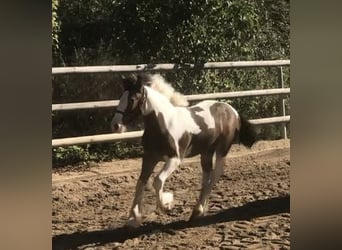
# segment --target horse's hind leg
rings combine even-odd
[[[153,185],[156,191],[157,197],[157,204],[159,208],[161,208],[162,211],[166,211],[171,210],[173,203],[172,205],[173,199],[173,194],[170,192],[163,192],[163,190],[164,184],[167,178],[171,175],[174,170],[176,170],[180,163],[180,159],[178,157],[174,157],[168,159],[160,173],[156,176],[154,180]]]
[[[203,215],[206,212],[208,200],[208,196],[210,195],[212,189],[215,184],[219,179],[223,172],[223,169],[225,157],[215,154],[215,167],[213,170],[213,160],[214,156],[211,154],[206,155],[201,155],[202,177],[202,187],[200,193],[199,199],[196,205],[193,210],[190,220]]]
[[[148,180],[152,173],[156,164],[157,164],[158,160],[156,156],[148,154],[144,154],[141,172],[135,188],[135,195],[132,206],[130,212],[129,218],[127,222],[127,225],[131,227],[138,227],[141,225],[142,219],[142,201],[144,190]]]

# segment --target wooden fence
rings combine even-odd
[[[196,68],[205,70],[210,69],[235,68],[258,67],[278,67],[279,71],[278,78],[278,88],[270,89],[215,93],[192,95],[186,96],[189,101],[223,98],[236,98],[256,96],[276,95],[280,95],[280,101],[279,103],[281,116],[275,117],[250,120],[250,122],[256,125],[283,123],[282,132],[283,138],[287,138],[287,133],[285,123],[290,122],[290,116],[285,114],[285,100],[282,96],[290,94],[290,88],[284,88],[283,75],[283,71],[282,66],[290,66],[290,60],[273,60],[271,61],[259,61],[237,62],[211,62],[200,65],[188,64],[151,64],[129,65],[99,66],[69,67],[58,67],[52,68],[52,75],[61,74],[90,73],[117,72],[161,71],[166,71],[182,69],[192,69]],[[56,139],[52,139],[52,147],[86,144],[124,140],[136,139],[142,136],[143,131],[135,131],[119,134],[106,134],[85,136],[68,138]],[[52,111],[101,108],[114,107],[118,105],[119,100],[111,100],[109,101],[104,101],[58,104],[52,104]]]
[[[52,68],[52,74],[59,74],[82,73],[89,73],[128,72],[153,71],[167,71],[183,69],[211,69],[234,68],[262,67],[286,66],[290,65],[290,60],[270,60],[268,61],[247,61],[225,62],[210,62],[202,64],[150,64],[128,65],[123,65],[101,66],[92,66],[70,67],[58,67]]]

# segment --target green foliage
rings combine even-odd
[[[199,65],[209,61],[228,61],[286,59],[290,58],[289,15],[289,0],[262,0],[258,1],[238,0],[159,1],[155,0],[79,0],[75,1],[53,0],[53,47],[55,54],[53,58],[53,66],[129,64],[148,63],[192,63]],[[189,94],[271,88],[278,87],[278,71],[274,68],[245,70],[179,70],[163,74],[174,87],[185,94]],[[53,86],[52,103],[61,103],[97,100],[117,99],[122,92],[118,84],[118,74],[93,74],[61,75],[53,77]],[[109,132],[109,125],[115,109],[94,110],[55,112],[53,116],[53,138],[105,133]],[[79,151],[81,159],[108,159],[115,157],[138,156],[142,152],[137,143],[129,142],[115,144],[101,144],[89,146],[82,146],[78,149],[68,147],[58,159],[71,157]],[[279,97],[254,97],[228,100],[238,111],[252,119],[279,115]],[[266,138],[276,138],[280,136],[278,125],[264,126],[260,132]],[[289,86],[289,69],[284,68],[284,82]],[[141,129],[141,122],[137,121],[132,124],[131,129]]]
[[[63,61],[62,54],[60,47],[60,41],[59,37],[61,30],[61,22],[58,14],[59,6],[59,1],[61,0],[52,0],[52,53],[53,65],[57,64],[61,66],[65,66]]]
[[[241,60],[284,58],[289,56],[289,1],[271,1],[267,0],[259,1],[236,0],[230,1],[215,0],[183,1],[161,1],[157,0],[141,1],[130,1],[126,0],[116,1],[101,0],[95,1],[84,0],[74,1],[60,0],[59,16],[62,21],[61,39],[63,40],[63,51],[67,51],[65,59],[68,65],[81,63],[76,56],[80,50],[96,57],[102,52],[95,52],[103,43],[109,48],[108,53],[114,63],[178,62],[195,63],[206,61]]]
[[[107,144],[109,143],[97,144],[90,144],[77,146],[59,147],[52,149],[52,163],[55,167],[74,164],[78,164],[82,162],[87,162],[91,161],[95,162],[102,161],[106,161],[110,160],[114,158],[122,159],[130,157],[141,157],[143,152],[141,144],[137,142],[116,142],[118,143]]]
[[[68,164],[78,163],[79,162],[92,160],[92,158],[88,152],[83,147],[77,146],[71,146],[66,148],[62,147],[55,148],[52,150],[53,154],[53,160],[52,158],[53,165],[62,165],[67,163]]]
[[[52,0],[52,46],[58,48],[58,34],[60,30],[60,24],[58,20],[57,12],[58,6],[58,0]]]

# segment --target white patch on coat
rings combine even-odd
[[[207,101],[203,101],[193,106],[194,107],[199,107],[203,109],[202,111],[198,112],[196,112],[196,114],[204,119],[204,121],[209,129],[211,129],[215,128],[215,120],[210,111],[210,107],[216,103],[218,103],[217,101],[209,100],[205,100]]]
[[[147,98],[145,104],[142,109],[143,114],[146,115],[154,111],[158,114],[160,112],[164,114],[164,115],[171,114],[175,112],[175,108],[170,102],[167,98],[167,97],[161,94],[152,88],[148,87],[149,86],[144,86],[145,89],[147,93]]]
[[[201,132],[201,130],[195,122],[192,117],[190,112],[187,108],[183,107],[176,107],[171,104],[167,97],[166,97],[155,90],[149,87],[145,86],[147,93],[147,98],[146,103],[144,107],[143,113],[147,114],[150,112],[155,111],[157,116],[159,112],[163,115],[165,126],[174,140],[175,142],[177,155],[179,155],[178,141],[186,131],[190,133],[197,134]]]

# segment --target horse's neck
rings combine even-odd
[[[147,104],[143,113],[148,114],[153,111],[157,114],[160,113],[168,115],[170,115],[174,113],[176,109],[176,107],[172,105],[168,99],[166,97],[155,90],[149,87],[145,86],[145,90],[147,91]]]

